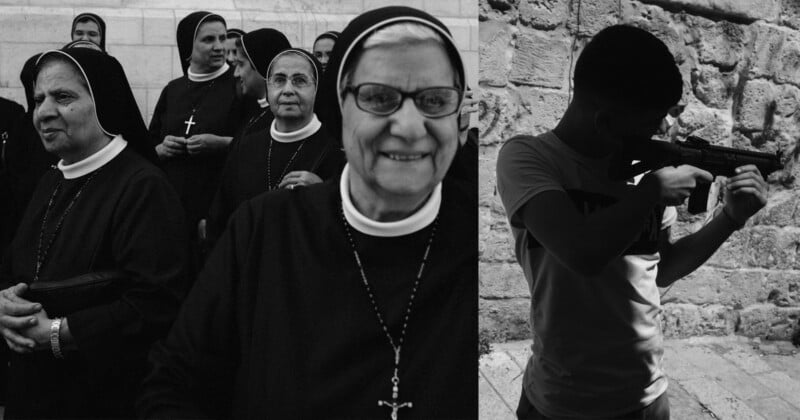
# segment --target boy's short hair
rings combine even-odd
[[[614,25],[606,28],[597,33],[586,46],[577,60],[574,75],[575,93],[588,93],[603,102],[626,106],[641,107],[652,109],[666,109],[678,103],[682,95],[683,81],[673,56],[664,43],[650,33],[642,29],[626,25]]]

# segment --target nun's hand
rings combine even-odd
[[[313,173],[308,171],[292,171],[285,175],[278,187],[292,189],[298,186],[304,186],[324,182],[320,177]]]
[[[162,142],[156,146],[156,153],[161,160],[187,154],[186,139],[182,137],[167,135]]]
[[[18,353],[28,353],[32,352],[36,345],[34,341],[19,332],[36,325],[39,319],[34,315],[42,310],[41,304],[27,301],[20,296],[27,290],[27,284],[20,283],[7,289],[0,291],[0,333],[10,349]]]
[[[50,337],[50,331],[53,320],[49,318],[45,310],[43,308],[32,316],[37,320],[35,324],[21,331],[22,335],[35,343],[33,349],[34,350],[48,350],[51,348]]]
[[[187,139],[187,150],[190,155],[213,153],[221,152],[227,150],[228,147],[233,137],[226,137],[209,134],[203,133],[205,134],[196,134]]]

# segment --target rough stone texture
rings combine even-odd
[[[530,298],[529,288],[522,275],[522,271],[519,265],[515,263],[486,263],[481,265],[480,270],[480,295],[485,299],[529,298]]]
[[[720,21],[699,27],[699,37],[697,45],[698,57],[701,63],[714,65],[726,71],[732,70],[739,62],[743,58],[743,54],[746,46],[749,41],[749,34],[746,26],[740,25],[726,21]]]
[[[478,17],[481,22],[491,19],[503,20],[509,23],[515,23],[518,18],[518,9],[516,6],[517,0],[479,0],[478,4],[479,8]]]
[[[749,71],[756,76],[773,78],[776,82],[785,83],[790,83],[800,87],[800,35],[796,30],[766,23],[756,23],[755,28],[755,43],[753,49],[754,53]]]
[[[662,304],[679,303],[702,305],[711,301],[738,310],[756,304],[770,303],[782,307],[800,306],[800,271],[781,271],[757,269],[734,270],[728,269],[721,269],[707,266],[699,269],[682,280],[675,283],[668,291],[662,292]]]
[[[481,298],[479,301],[479,336],[492,342],[500,342],[530,338],[531,330],[528,321],[528,316],[530,305],[530,298],[516,298],[497,300],[489,300]]]
[[[794,227],[781,228],[772,226],[755,226],[738,231],[732,235],[724,245],[711,258],[707,263],[720,267],[737,269],[751,267],[782,270],[793,269],[800,269],[800,254],[797,249],[800,245],[800,228]]]
[[[629,24],[649,31],[666,44],[671,53],[675,56],[676,62],[682,63],[689,59],[689,51],[685,46],[682,39],[682,35],[678,31],[679,25],[676,24],[671,14],[656,6],[647,5],[636,2],[629,1],[624,3],[623,12],[620,23]],[[587,34],[587,36],[591,36],[598,31],[594,31]],[[608,23],[613,24],[619,23],[616,20]],[[603,28],[596,28],[599,30]]]
[[[508,81],[508,74],[510,70],[512,53],[509,48],[512,44],[512,39],[516,28],[503,22],[490,20],[480,24],[479,34],[480,38],[479,56],[480,62],[485,64],[480,66],[479,73],[479,83],[486,84],[493,87],[501,87],[506,85]]]
[[[729,113],[719,110],[697,106],[691,107],[690,105],[679,117],[678,133],[682,136],[694,135],[708,140],[714,144],[725,146],[729,146],[731,142],[729,140],[731,129],[733,123]]]
[[[760,131],[765,129],[772,119],[777,106],[776,97],[776,90],[773,84],[763,79],[757,80],[750,80],[745,82],[741,100],[736,113],[736,118],[737,126],[743,131]]]
[[[695,96],[707,106],[712,108],[725,109],[731,106],[731,100],[738,82],[738,73],[730,72],[721,72],[715,67],[706,65],[702,65],[692,72],[692,85]]]
[[[800,2],[788,0],[784,0],[782,4],[781,20],[783,24],[790,27],[794,29],[800,29]]]
[[[784,337],[800,328],[789,321],[800,304],[800,192],[795,180],[800,176],[800,105],[800,2],[793,0],[636,0],[608,1],[480,0],[480,24],[489,21],[507,24],[519,31],[505,51],[482,56],[481,67],[492,70],[483,74],[479,121],[481,132],[480,176],[481,260],[481,305],[491,304],[492,310],[506,313],[482,311],[481,335],[499,337],[519,334],[528,317],[528,305],[509,303],[524,300],[526,283],[515,266],[513,246],[505,214],[495,189],[495,168],[497,152],[505,140],[516,134],[538,134],[555,126],[567,105],[570,95],[570,54],[576,60],[590,36],[603,27],[620,22],[644,28],[663,41],[675,57],[685,85],[681,102],[686,107],[671,130],[679,138],[695,134],[719,145],[768,152],[782,151],[785,168],[769,176],[769,204],[721,247],[707,264],[663,292],[665,334],[680,337],[701,334],[740,334]],[[689,215],[682,205],[672,232],[674,241],[701,229],[710,215]],[[510,76],[504,80],[501,70],[507,61],[512,54]],[[490,85],[492,76],[504,83]]]
[[[732,334],[735,330],[737,317],[734,309],[718,304],[713,304],[706,306],[700,306],[688,304],[668,304],[663,307],[662,318],[662,331],[665,336],[671,338],[680,338],[698,335],[725,335]]]
[[[800,89],[790,85],[782,85],[780,91],[776,96],[776,114],[783,117],[789,117],[796,116],[796,113],[800,104]]]
[[[610,25],[618,23],[620,10],[617,2],[605,0],[583,0],[570,2],[572,19],[568,19],[568,28],[575,34],[580,37],[590,37],[603,28]]]
[[[537,29],[552,29],[564,23],[568,16],[569,2],[566,0],[521,0],[519,6],[519,18],[522,23]]]
[[[706,15],[714,17],[726,17],[731,19],[751,21],[760,20],[774,21],[778,18],[780,11],[780,0],[665,0],[643,0],[643,2],[655,4],[671,8],[683,8],[702,15]]]
[[[738,331],[742,335],[754,337],[758,336],[768,339],[789,340],[797,329],[800,318],[800,308],[796,307],[787,308],[783,308],[770,304],[760,304],[746,308],[740,312],[740,323]]]
[[[480,229],[481,240],[479,244],[479,255],[482,262],[495,263],[499,262],[516,263],[516,259],[513,249],[513,242],[510,229],[505,221],[492,222],[492,220],[496,220],[496,216],[487,215],[485,209],[480,209],[479,216],[481,224]]]
[[[770,225],[779,227],[800,226],[800,196],[797,191],[788,190],[771,192],[766,207],[756,214],[753,220],[754,225]]]
[[[563,92],[520,86],[512,89],[499,90],[491,89],[483,89],[479,109],[479,127],[481,131],[481,144],[491,144],[506,140],[512,136],[519,134],[527,134],[532,135],[539,134],[554,127],[567,106],[567,94]]]
[[[570,45],[563,37],[556,34],[552,35],[533,30],[521,29],[517,36],[516,50],[513,58],[510,79],[514,83],[544,87],[557,88],[563,85],[566,78],[569,59],[569,51]]]

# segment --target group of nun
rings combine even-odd
[[[228,29],[222,16],[207,12],[192,12],[178,23],[177,41],[183,74],[163,88],[148,129],[144,122],[121,64],[105,51],[106,27],[99,15],[82,14],[73,22],[73,41],[62,49],[39,53],[26,62],[21,76],[28,100],[28,137],[26,169],[10,172],[13,186],[36,176],[0,264],[0,350],[5,418],[476,418],[478,414],[477,295],[478,291],[477,143],[465,124],[466,68],[447,27],[424,11],[393,5],[360,14],[341,31],[321,34],[312,53],[291,46],[284,33],[267,28],[246,32]]]

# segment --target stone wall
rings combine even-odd
[[[626,23],[645,28],[665,42],[676,57],[683,77],[685,110],[676,123],[680,135],[696,134],[722,145],[772,152],[778,150],[784,153],[785,170],[771,176],[769,205],[736,234],[703,266],[663,295],[666,336],[739,334],[784,339],[797,332],[800,307],[800,196],[795,178],[800,174],[798,138],[800,133],[800,0],[480,0],[480,125],[481,131],[480,186],[481,254],[480,323],[482,338],[497,341],[528,337],[529,291],[513,253],[513,245],[505,214],[495,188],[495,168],[497,153],[504,140],[517,133],[538,134],[554,126],[568,104],[572,64],[592,34],[611,24]],[[676,238],[700,229],[703,217],[691,217],[681,208],[678,226],[672,234]]]
[[[473,86],[477,84],[478,64],[478,43],[477,0],[423,0],[401,1],[378,0],[90,0],[0,0],[0,95],[25,105],[24,92],[19,79],[19,73],[25,60],[34,54],[49,49],[61,47],[70,40],[71,21],[77,14],[88,11],[96,13],[105,20],[108,28],[107,51],[119,60],[125,69],[145,121],[149,123],[161,90],[170,80],[183,75],[179,64],[175,35],[178,21],[193,11],[206,10],[218,13],[225,18],[229,27],[236,27],[247,31],[265,27],[272,27],[284,32],[292,45],[310,49],[317,35],[328,30],[342,30],[353,17],[363,11],[391,4],[402,4],[422,9],[441,19],[450,29],[467,65],[468,80]]]

